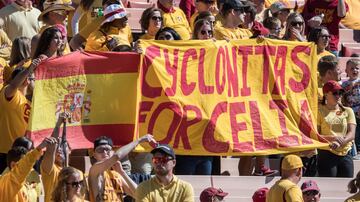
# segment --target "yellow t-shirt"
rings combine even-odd
[[[85,48],[86,51],[109,51],[106,45],[107,36],[108,37],[112,37],[109,35],[116,35],[116,36],[124,41],[128,42],[130,44],[132,41],[132,37],[131,28],[128,26],[124,27],[126,28],[120,29],[113,27],[111,27],[106,36],[100,31],[98,30],[90,34],[90,35],[87,39],[86,45]]]
[[[3,29],[0,29],[0,43],[3,48],[0,48],[0,58],[5,60],[9,60],[10,58],[12,42],[7,35]]]
[[[341,21],[342,24],[351,29],[360,30],[360,15],[356,12],[359,12],[360,8],[360,1],[358,0],[346,0],[347,5],[348,3],[349,9],[346,13],[346,16]]]
[[[28,122],[30,114],[31,107],[30,103],[21,92],[17,90],[13,97],[9,102],[5,97],[5,89],[8,87],[6,86],[1,89],[0,94],[0,107],[1,111],[0,116],[0,128],[1,134],[0,149],[0,153],[7,153],[11,147],[13,141],[17,138],[25,135],[26,130],[28,126]]]
[[[154,201],[159,202],[175,201],[188,202],[193,202],[194,198],[193,187],[188,183],[179,179],[175,176],[173,176],[173,180],[170,184],[165,186],[160,183],[156,177],[154,177],[149,180],[145,181],[138,185],[136,192],[136,202],[150,202]]]
[[[352,109],[348,107],[344,107],[346,111],[341,111],[341,109],[333,110],[331,110],[327,109],[325,105],[319,105],[318,121],[317,126],[318,124],[318,130],[321,135],[344,136],[346,135],[347,131],[347,125],[350,124],[355,124],[356,126],[356,121],[354,113]],[[340,156],[345,156],[351,148],[352,144],[352,142],[350,142],[345,145],[335,150],[329,150],[333,153]]]
[[[124,191],[123,190],[121,178],[122,178],[120,174],[115,171],[111,170],[108,170],[104,172],[104,188],[103,192],[100,191],[98,192],[99,196],[97,197],[94,196],[90,188],[90,201],[95,201],[94,199],[95,198],[99,199],[97,200],[96,201],[113,202],[122,202],[123,200]]]
[[[22,189],[23,193],[26,195],[29,202],[36,202],[38,201],[38,197],[41,195],[42,185],[39,174],[33,169],[32,169],[26,178],[26,181]],[[10,171],[9,167],[8,167],[3,171],[2,175],[4,175]]]
[[[360,193],[356,193],[356,194],[346,199],[345,202],[360,202]]]
[[[182,40],[189,40],[191,37],[191,30],[188,22],[185,15],[181,9],[174,7],[175,10],[172,14],[171,12],[167,13],[163,13],[163,27],[168,27],[172,28],[180,35]]]
[[[220,40],[229,39],[227,40],[236,39],[248,39],[253,35],[251,31],[247,29],[237,28],[226,28],[223,26],[215,26],[214,31],[214,35],[215,39]]]
[[[284,201],[289,202],[303,202],[302,192],[300,188],[295,184],[289,180],[285,179],[280,179],[282,180],[277,181],[270,189],[266,197],[266,202],[280,202]]]
[[[190,21],[190,26],[192,33],[194,30],[195,20],[196,18],[199,14],[199,12],[196,12],[191,16]]]
[[[322,57],[330,55],[333,56],[335,55],[330,52],[325,50],[321,53],[316,55],[318,56],[318,60],[320,60]]]
[[[41,151],[34,149],[21,158],[15,165],[10,172],[0,176],[0,201],[19,202],[25,202],[29,201],[27,190],[24,184],[26,179],[37,159],[39,159],[41,155]]]
[[[152,36],[147,33],[143,34],[140,38],[140,39],[147,40],[155,40],[155,36]]]
[[[102,4],[102,0],[94,0],[93,4],[90,6],[89,10],[85,11],[83,7],[82,6],[78,6],[77,10],[75,11],[80,13],[80,20],[85,14],[86,18],[86,24],[85,24],[81,23],[79,23],[79,30],[83,29],[85,25],[88,24],[94,23],[92,22],[101,16],[98,15],[98,13],[99,9],[103,10]]]

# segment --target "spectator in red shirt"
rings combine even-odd
[[[329,45],[331,52],[337,55],[338,51],[339,35],[339,28],[338,26],[342,18],[345,17],[346,13],[348,10],[348,6],[345,2],[345,0],[308,0],[304,6],[302,14],[306,23],[306,32],[308,32],[311,27],[316,27],[321,25],[327,27],[329,31],[331,39]],[[323,17],[318,17],[322,15],[323,13]]]

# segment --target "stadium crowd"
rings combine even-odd
[[[34,72],[40,63],[49,58],[63,56],[77,50],[92,51],[141,52],[137,39],[152,40],[225,40],[257,38],[304,42],[314,42],[317,46],[319,100],[318,129],[321,138],[329,142],[330,150],[320,150],[308,151],[273,158],[281,158],[281,170],[277,171],[266,165],[267,156],[241,157],[238,170],[240,175],[253,175],[262,176],[275,175],[280,172],[281,178],[270,188],[261,188],[254,193],[253,200],[273,202],[284,201],[320,201],[321,196],[320,189],[315,181],[309,180],[298,186],[302,176],[315,177],[335,177],[352,178],[354,174],[354,159],[359,158],[360,144],[360,85],[359,74],[360,62],[359,55],[353,54],[346,64],[347,80],[341,80],[341,73],[337,57],[342,54],[339,50],[339,27],[358,29],[359,17],[354,13],[348,14],[352,6],[359,5],[349,0],[306,0],[304,5],[291,6],[288,1],[252,0],[182,0],[177,8],[173,0],[159,0],[144,11],[139,22],[143,33],[134,35],[128,21],[127,7],[132,4],[126,0],[43,0],[38,1],[24,0],[1,0],[0,5],[0,62],[3,82],[0,86],[0,175],[0,201],[38,201],[42,194],[45,201],[194,201],[194,191],[191,184],[180,179],[175,175],[212,175],[214,163],[218,157],[176,155],[169,145],[157,143],[152,135],[146,135],[120,148],[115,147],[110,137],[102,136],[97,138],[91,151],[93,164],[88,173],[69,166],[69,156],[72,146],[58,134],[61,127],[69,116],[66,112],[61,114],[52,133],[37,146],[24,135],[27,130],[33,96],[35,77]],[[220,201],[227,198],[228,192],[210,186],[199,195],[201,201]],[[345,201],[360,201],[360,173],[349,183],[349,192],[356,194]],[[136,145],[149,143],[155,148],[149,153],[132,153]],[[251,163],[254,158],[256,163],[254,169]]]

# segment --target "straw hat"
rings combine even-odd
[[[76,10],[73,7],[63,2],[65,1],[62,0],[46,0],[43,5],[44,9],[40,15],[39,14],[38,20],[41,21],[43,20],[43,16],[47,13],[52,12],[50,11],[61,10],[69,11]]]

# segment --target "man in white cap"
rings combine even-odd
[[[41,12],[37,9],[32,7],[32,2],[29,0],[15,0],[14,2],[8,5],[0,10],[0,27],[2,27],[12,42],[16,38],[21,36],[31,38],[38,33],[39,29],[38,17]]]
[[[100,28],[92,33],[90,35],[87,39],[87,44],[86,42],[85,50],[90,51],[108,51],[110,50],[109,46],[111,46],[111,41],[114,35],[118,37],[124,40],[129,46],[132,41],[132,37],[131,30],[126,29],[128,25],[127,20],[128,22],[127,14],[124,8],[121,4],[111,4],[105,8],[104,13],[105,20],[102,23]]]

